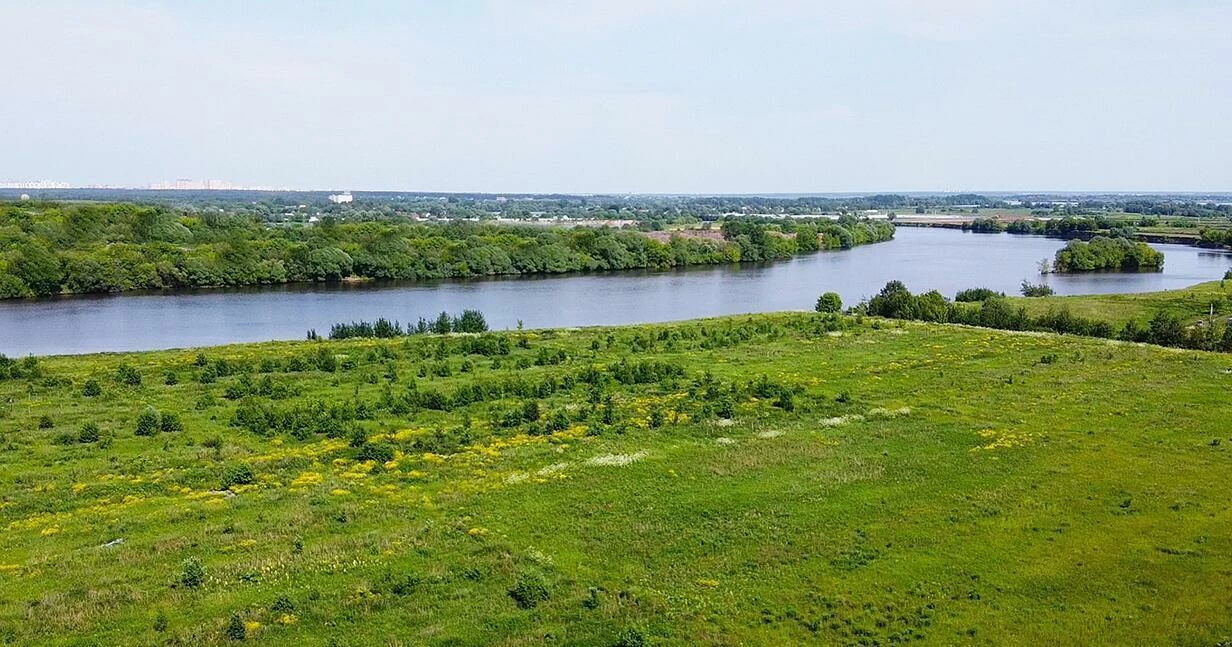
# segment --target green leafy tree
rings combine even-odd
[[[840,295],[834,292],[824,292],[818,299],[815,308],[816,312],[827,313],[836,313],[841,311],[842,304]]]
[[[31,293],[37,296],[48,296],[60,292],[64,276],[62,263],[48,248],[40,244],[29,243],[21,246],[10,263],[10,272],[25,283]]]

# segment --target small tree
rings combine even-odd
[[[140,374],[137,370],[126,364],[123,364],[117,368],[117,379],[124,384],[128,386],[140,386],[142,379]]]
[[[431,332],[437,334],[449,334],[452,330],[452,321],[447,312],[442,311],[433,323],[431,327]]]
[[[182,564],[179,582],[183,587],[194,589],[198,588],[203,585],[205,576],[205,569],[196,557],[188,557]]]
[[[514,601],[519,608],[526,609],[534,608],[538,603],[548,600],[550,596],[545,579],[539,573],[524,573],[518,577],[513,587],[508,590],[508,594]]]
[[[244,641],[247,636],[247,631],[243,621],[238,614],[232,614],[224,632],[227,639],[234,641]]]
[[[464,310],[455,325],[455,332],[478,333],[484,332],[489,329],[483,314],[475,310]]]
[[[183,425],[178,415],[171,412],[161,414],[160,419],[160,430],[164,432],[178,432],[183,431]]]
[[[1037,297],[1050,296],[1054,294],[1054,290],[1048,285],[1043,283],[1037,284],[1033,284],[1024,279],[1021,286],[1021,292],[1024,297]]]
[[[99,426],[91,421],[82,426],[78,436],[78,441],[82,443],[93,443],[98,441],[101,436]]]
[[[251,484],[254,480],[254,476],[249,465],[242,463],[233,463],[225,466],[220,482],[221,489],[228,489],[236,485],[244,485]]]
[[[152,436],[161,428],[161,417],[157,410],[151,406],[147,406],[137,418],[135,434],[139,436]]]
[[[818,299],[815,308],[816,311],[822,313],[836,313],[841,311],[842,304],[840,295],[834,292],[824,292]]]
[[[102,394],[101,386],[97,380],[91,379],[85,382],[83,386],[82,393],[83,397],[96,397]]]
[[[1180,346],[1185,334],[1185,325],[1179,316],[1161,310],[1155,314],[1148,324],[1148,342],[1165,346]]]

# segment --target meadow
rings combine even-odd
[[[1232,315],[1232,285],[1227,281],[1212,281],[1198,284],[1185,289],[1133,294],[1107,294],[1021,298],[1017,297],[1010,299],[1015,306],[1024,306],[1030,315],[1037,316],[1045,314],[1050,310],[1067,309],[1076,316],[1107,321],[1121,326],[1129,321],[1146,321],[1159,312],[1163,312],[1174,315],[1189,324],[1204,320],[1213,313],[1216,318],[1226,318]]]
[[[0,643],[45,645],[142,644],[530,645],[825,644],[1211,644],[1232,639],[1230,572],[1232,518],[1222,477],[1232,463],[1223,404],[1232,375],[1232,356],[1107,340],[812,313],[733,317],[649,326],[272,343],[141,353],[26,359],[7,364],[0,394]]]

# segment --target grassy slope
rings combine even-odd
[[[263,625],[252,632],[269,643],[300,644],[334,638],[340,644],[608,644],[631,626],[662,644],[786,644],[813,639],[838,644],[897,637],[939,644],[1207,644],[1232,636],[1227,564],[1232,555],[1232,519],[1221,478],[1232,462],[1222,411],[1232,357],[1081,339],[907,323],[834,335],[767,335],[714,351],[687,341],[638,355],[742,380],[762,373],[804,387],[793,414],[756,401],[742,401],[731,426],[708,420],[642,428],[648,407],[678,408],[685,385],[617,388],[617,415],[630,423],[627,433],[514,441],[510,447],[491,446],[483,405],[471,405],[478,447],[444,459],[409,452],[386,471],[366,473],[344,459],[354,451],[319,440],[265,439],[225,426],[235,403],[193,408],[203,392],[220,395],[230,377],[210,386],[191,382],[193,353],[184,351],[47,359],[47,374],[72,380],[74,387],[0,382],[5,417],[0,418],[0,632],[20,643],[153,642],[173,637],[187,644],[222,642],[221,630],[232,612]],[[613,331],[615,344],[591,358],[591,339],[607,340],[608,329],[536,336],[527,355],[546,345],[573,354],[571,365],[521,370],[522,375],[556,374],[630,354],[627,342],[638,330],[697,330],[691,323]],[[383,387],[365,378],[384,371],[363,358],[350,372],[275,375],[304,389],[294,400],[376,398]],[[134,438],[131,423],[145,403],[184,413],[185,432]],[[366,430],[458,430],[460,414],[432,412],[403,419],[380,413]],[[306,342],[210,348],[209,356],[253,360],[311,352]],[[520,574],[542,573],[551,597],[531,611],[517,608],[506,593]],[[223,463],[252,464],[259,483],[231,498],[211,494]],[[111,447],[53,445],[53,435],[95,420],[115,438]],[[205,563],[208,583],[198,591],[172,587],[185,557]],[[393,346],[404,385],[423,339]],[[122,387],[109,377],[123,360],[143,372],[144,387]],[[103,399],[82,399],[79,385],[91,374],[104,379]],[[581,390],[548,398],[547,411],[585,403]],[[377,342],[347,342],[330,347],[358,358]],[[587,462],[607,454],[641,458],[621,467]],[[187,383],[162,387],[161,374],[170,367]],[[808,320],[804,314],[752,318],[762,323]],[[218,454],[199,443],[214,434],[225,440]],[[321,483],[290,487],[306,472],[322,475]],[[161,609],[170,625],[161,635],[150,628]],[[291,612],[270,609],[282,593],[295,605]],[[37,431],[35,420],[46,412],[57,428]],[[454,373],[444,387],[474,378]],[[750,319],[706,323],[711,330]],[[397,594],[389,581],[413,581]],[[494,372],[480,359],[477,377]]]
[[[1232,282],[1214,281],[1198,284],[1185,289],[1148,293],[1040,297],[1034,298],[1015,297],[1014,302],[1027,308],[1029,315],[1042,315],[1052,308],[1068,308],[1073,314],[1122,324],[1131,319],[1146,322],[1157,312],[1162,310],[1174,313],[1188,321],[1196,321],[1208,315],[1210,306],[1214,303],[1216,316],[1232,317]]]

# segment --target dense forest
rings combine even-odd
[[[417,280],[476,276],[654,268],[781,259],[821,248],[843,248],[892,238],[893,225],[846,216],[838,220],[725,219],[704,229],[653,237],[636,229],[516,225],[477,221],[418,222],[405,217],[354,222],[329,215],[312,224],[270,224],[254,216],[215,209],[186,212],[164,206],[127,203],[77,204],[27,201],[0,205],[0,298],[155,289],[337,281],[350,278]]]

